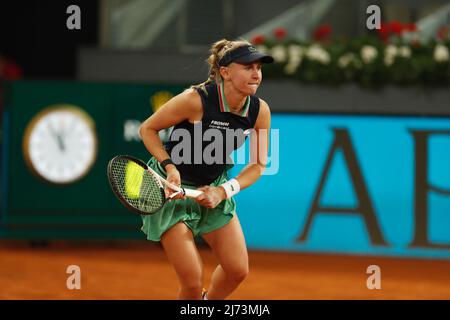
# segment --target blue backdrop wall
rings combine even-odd
[[[450,118],[440,118],[352,116],[288,115],[274,114],[272,118],[272,128],[278,129],[278,138],[272,134],[271,149],[272,162],[268,166],[269,175],[263,176],[256,184],[237,195],[238,213],[250,248],[265,249],[393,255],[398,256],[441,257],[450,258]],[[242,165],[236,165],[231,174],[237,174]],[[278,164],[274,162],[276,151],[279,155]]]

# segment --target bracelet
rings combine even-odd
[[[166,170],[165,167],[170,164],[174,164],[170,158],[169,158],[165,160],[164,160],[161,162],[160,163],[163,169]]]
[[[220,185],[220,186],[224,188],[225,191],[228,199],[235,195],[240,191],[240,185],[237,179],[232,179],[228,181]]]

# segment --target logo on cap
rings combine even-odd
[[[255,47],[251,46],[247,48],[249,49],[248,50],[251,52],[256,52],[257,51]]]

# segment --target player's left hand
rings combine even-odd
[[[202,194],[195,199],[199,204],[207,208],[214,208],[225,199],[226,199],[226,195],[225,191],[222,187],[204,186],[197,189],[198,190],[203,191],[203,194]]]

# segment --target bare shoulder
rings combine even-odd
[[[264,99],[259,98],[260,104],[260,113],[262,112],[264,114],[269,114],[270,116],[270,108],[266,101],[262,100]]]
[[[263,99],[259,98],[260,103],[260,107],[257,119],[255,125],[255,129],[262,128],[269,128],[270,126],[270,121],[271,115],[269,106]]]
[[[181,93],[178,96],[180,100],[190,111],[195,112],[201,112],[202,110],[202,103],[201,98],[199,94],[195,89],[191,88],[185,90]]]

